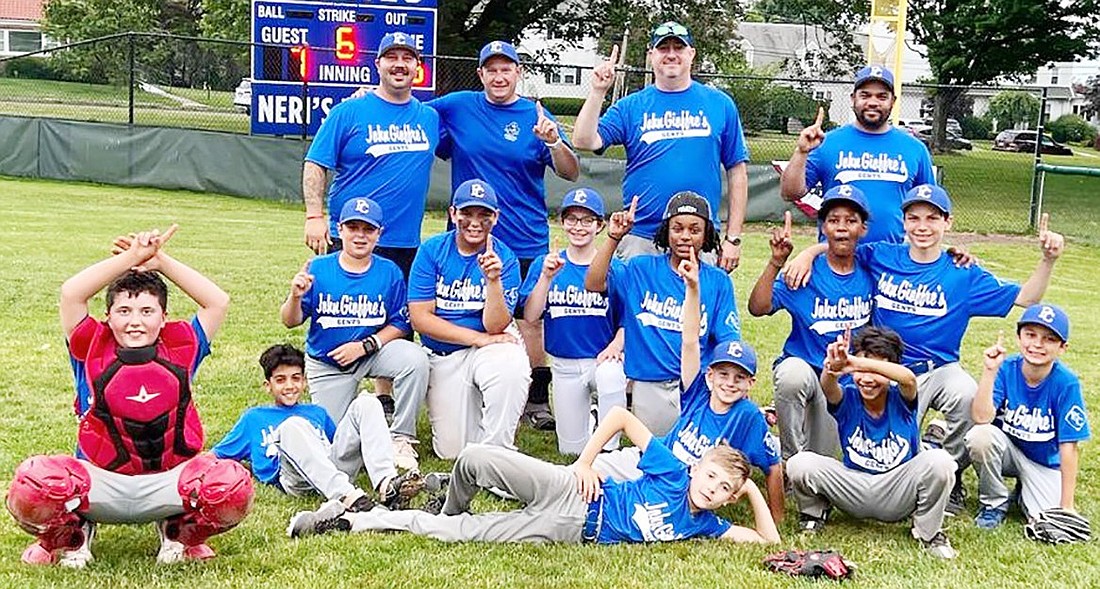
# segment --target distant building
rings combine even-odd
[[[23,53],[38,51],[49,46],[48,41],[43,34],[39,23],[43,15],[45,0],[0,0],[0,57],[6,57]]]

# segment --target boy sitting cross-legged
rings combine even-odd
[[[849,334],[844,334],[828,346],[821,379],[829,411],[836,419],[843,461],[806,451],[800,452],[788,459],[787,470],[800,509],[800,527],[804,532],[820,531],[832,504],[855,517],[891,522],[913,516],[913,534],[933,556],[948,559],[958,556],[941,528],[957,465],[945,449],[920,451],[916,414],[917,382],[911,370],[899,364],[903,343],[896,333],[882,328],[867,327],[852,339],[855,355],[849,355]]]
[[[278,344],[265,349],[259,360],[264,372],[264,388],[272,397],[274,404],[247,409],[231,430],[212,450],[217,457],[250,462],[255,477],[262,482],[274,485],[286,493],[297,496],[318,492],[328,499],[336,499],[350,511],[365,511],[374,506],[374,501],[352,483],[354,478],[364,467],[383,503],[388,506],[399,506],[424,488],[424,480],[415,469],[398,476],[389,431],[380,403],[364,402],[362,396],[352,401],[339,425],[335,425],[323,407],[310,403],[298,403],[305,388],[304,354],[294,346]]]
[[[697,537],[718,538],[729,541],[775,543],[781,540],[762,494],[748,476],[749,467],[741,453],[724,444],[710,450],[691,468],[681,462],[629,411],[617,406],[599,425],[574,466],[554,465],[506,448],[478,444],[465,447],[454,466],[441,515],[416,510],[390,511],[377,507],[368,512],[347,513],[339,502],[329,501],[317,511],[298,513],[290,522],[287,533],[292,537],[331,531],[405,531],[446,541],[601,543],[672,541]],[[621,483],[611,478],[603,482],[592,468],[592,461],[609,438],[622,431],[644,450],[639,466],[644,474],[640,479]],[[468,513],[470,502],[479,489],[496,487],[518,498],[526,506],[517,511],[475,514]],[[731,525],[712,511],[742,498],[750,500],[755,519],[754,528]]]

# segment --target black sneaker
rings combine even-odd
[[[393,477],[382,483],[379,493],[382,505],[391,510],[406,509],[410,500],[423,490],[425,486],[425,481],[418,471],[413,470]]]
[[[363,512],[370,511],[376,504],[374,500],[369,497],[366,493],[359,489],[355,489],[341,497],[340,501],[345,507],[346,511],[351,512]]]
[[[431,472],[424,476],[424,490],[431,494],[445,493],[448,489],[451,478],[450,473],[440,472]]]
[[[929,540],[920,540],[923,547],[931,555],[941,559],[953,559],[957,557],[958,553],[953,547],[944,532],[941,530]]]
[[[421,510],[433,515],[438,515],[440,514],[445,503],[446,498],[444,494],[437,494],[430,497],[421,508]]]
[[[557,428],[555,419],[549,410],[543,405],[530,407],[525,413],[524,417],[534,429],[541,431],[553,431]]]
[[[804,533],[815,534],[819,532],[824,528],[826,521],[826,516],[818,517],[803,513],[799,513],[799,530]]]
[[[955,516],[961,513],[965,510],[966,489],[963,485],[962,474],[960,471],[956,476],[955,482],[950,494],[945,510],[945,514],[949,516]]]
[[[351,528],[351,522],[341,517],[346,511],[344,504],[338,499],[334,499],[322,504],[316,511],[302,511],[292,516],[287,528],[287,535],[292,538],[297,538],[317,534],[322,534],[334,531],[348,532]]]
[[[377,395],[377,399],[381,403],[387,423],[392,423],[395,413],[395,403],[394,398],[390,395]]]

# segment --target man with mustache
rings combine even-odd
[[[851,98],[855,121],[826,134],[822,128],[824,111],[820,109],[815,123],[801,131],[795,150],[781,178],[781,193],[783,198],[793,202],[803,197],[809,189],[820,183],[822,193],[840,184],[852,184],[862,191],[868,202],[871,222],[861,243],[879,242],[902,243],[904,236],[901,213],[901,203],[906,192],[915,186],[936,183],[929,151],[921,142],[903,130],[895,128],[889,123],[889,117],[897,97],[894,93],[894,76],[887,68],[868,65],[857,72]]]

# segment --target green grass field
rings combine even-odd
[[[306,257],[300,206],[190,193],[0,178],[0,259],[7,270],[0,277],[0,297],[6,310],[0,322],[0,365],[7,369],[0,390],[5,410],[0,415],[0,492],[6,491],[13,468],[29,454],[70,452],[75,444],[72,380],[57,317],[58,288],[65,278],[106,255],[110,241],[116,234],[177,222],[182,226],[169,251],[213,278],[234,297],[230,315],[196,381],[195,393],[210,445],[224,434],[246,407],[265,402],[256,356],[271,342],[303,342],[303,329],[285,330],[276,316],[290,279]],[[695,542],[650,546],[596,547],[592,546],[450,545],[403,535],[327,536],[292,542],[283,535],[286,522],[295,511],[315,506],[317,501],[292,499],[266,487],[259,489],[253,513],[239,528],[211,540],[220,557],[211,563],[162,568],[152,563],[158,543],[152,526],[101,526],[94,550],[97,560],[85,571],[30,568],[19,564],[19,555],[31,538],[6,517],[0,517],[0,587],[190,588],[291,587],[626,587],[811,586],[763,571],[761,559],[774,548]],[[1095,545],[1055,548],[1026,541],[1018,513],[997,532],[979,532],[968,516],[947,520],[946,530],[961,555],[955,562],[941,562],[921,553],[906,524],[869,524],[838,514],[818,538],[801,538],[795,530],[795,505],[788,501],[782,547],[833,547],[859,563],[857,587],[1033,587],[1044,581],[1056,587],[1096,587],[1100,582]],[[1080,374],[1090,406],[1100,408],[1100,314],[1095,313],[1095,268],[1100,262],[1100,247],[1072,242],[1058,266],[1047,300],[1063,305],[1073,318],[1073,341],[1064,359]],[[745,336],[759,351],[762,368],[752,396],[762,404],[771,399],[770,359],[776,355],[790,326],[784,317],[753,319],[744,312],[744,301],[768,254],[763,226],[748,230],[742,268],[735,274]],[[973,249],[994,272],[1007,279],[1024,280],[1040,256],[1033,239],[967,237]],[[1100,512],[1100,461],[1095,443],[1083,444],[1077,508],[1095,518]],[[1012,334],[1016,312],[1008,319],[975,319],[964,343],[965,365],[976,371],[980,352],[1001,330]],[[523,450],[556,462],[552,436],[522,426],[518,443]],[[174,317],[189,317],[195,307],[175,290],[169,310]],[[442,218],[434,214],[424,225],[425,236],[441,230]],[[504,501],[479,499],[476,509],[509,508]],[[426,422],[421,421],[421,452],[430,455]],[[968,475],[970,512],[976,509],[974,474]],[[748,513],[736,506],[724,515],[745,523]],[[448,468],[441,460],[424,459],[425,469]],[[796,238],[797,246],[808,245],[812,236],[803,230]],[[97,298],[92,309],[101,314],[103,305]]]

